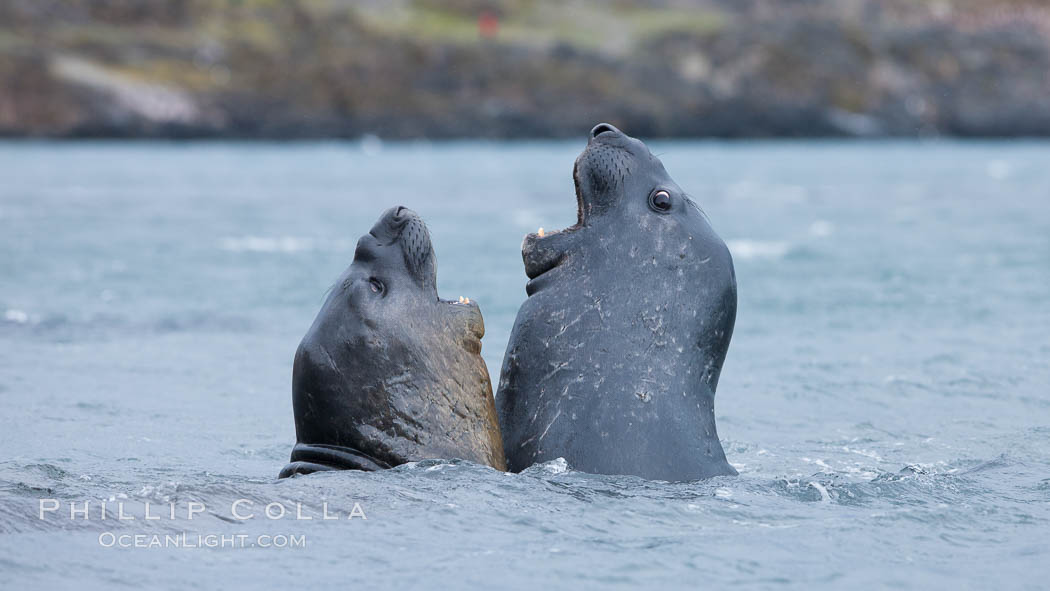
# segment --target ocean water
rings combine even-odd
[[[350,262],[355,242],[391,204],[410,205],[427,220],[436,248],[441,296],[477,299],[487,320],[483,354],[495,378],[525,286],[519,243],[526,232],[571,225],[576,217],[570,167],[583,142],[392,144],[372,142],[315,144],[1,143],[0,158],[0,580],[4,588],[296,588],[587,588],[1047,588],[1050,543],[1050,143],[656,142],[668,171],[701,205],[734,254],[739,284],[739,318],[715,403],[719,434],[739,476],[680,484],[584,474],[556,460],[513,475],[459,461],[427,461],[380,473],[340,472],[276,481],[294,441],[290,392],[291,357],[331,283]]]

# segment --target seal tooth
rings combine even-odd
[[[544,229],[541,227],[540,226],[537,233],[539,237],[544,237]]]

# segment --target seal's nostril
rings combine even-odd
[[[600,123],[594,127],[591,131],[591,137],[596,138],[600,135],[604,133],[613,133],[617,131],[615,127],[609,124],[605,123]]]
[[[407,209],[405,206],[398,206],[396,211],[395,212],[395,217],[400,217],[403,211]]]

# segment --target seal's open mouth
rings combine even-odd
[[[573,171],[577,208],[577,223],[561,231],[545,232],[542,228],[537,232],[526,235],[521,248],[527,276],[532,280],[525,288],[530,295],[540,286],[535,280],[561,264],[572,247],[574,233],[587,225],[589,216],[599,215],[616,204],[631,173],[633,156],[630,148],[636,141],[611,125],[602,122],[592,129],[587,147],[583,150],[576,160]]]
[[[373,471],[390,468],[389,464],[352,448],[334,445],[297,443],[293,449],[289,463],[281,471],[279,478],[284,478],[298,474],[307,474],[320,471],[345,470],[354,470]]]
[[[558,265],[564,258],[568,248],[568,236],[585,225],[585,212],[581,179],[581,161],[585,161],[587,148],[574,163],[573,174],[574,187],[577,204],[577,223],[562,230],[546,231],[541,227],[536,233],[527,234],[523,240],[522,253],[527,277],[531,280],[535,279]]]

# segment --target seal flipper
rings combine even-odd
[[[297,443],[294,447],[290,458],[291,462],[282,469],[278,478],[284,478],[297,474],[306,474],[318,471],[341,470],[348,469],[352,470],[373,471],[391,468],[389,464],[352,448],[340,446],[321,444],[309,444]]]
[[[308,474],[321,471],[334,471],[338,469],[329,466],[308,462],[297,462],[288,463],[281,471],[278,477],[280,479],[287,478],[299,474]]]

